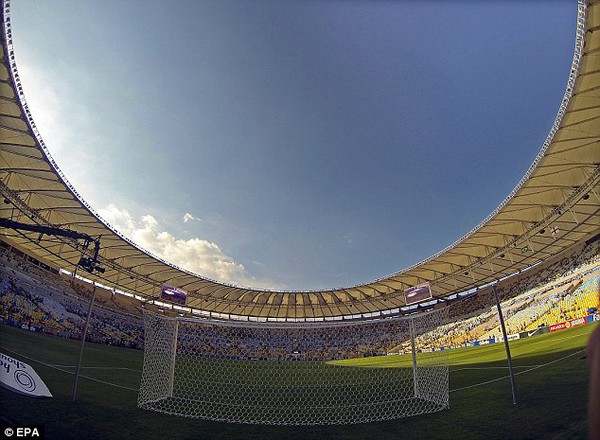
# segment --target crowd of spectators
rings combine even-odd
[[[89,301],[88,295],[81,296],[86,289],[72,283],[56,272],[50,272],[26,261],[14,257],[4,249],[0,254],[0,314],[2,321],[9,325],[29,330],[75,339],[81,338]],[[106,306],[106,302],[101,299],[94,308],[86,340],[91,342],[135,348],[143,348],[143,322],[141,317],[120,312]]]
[[[390,347],[395,346],[409,338],[409,329],[407,320],[388,319],[377,322],[359,323],[352,325],[307,326],[291,328],[257,325],[252,327],[205,324],[194,322],[190,324],[180,323],[179,328],[178,348],[181,352],[212,357],[226,357],[234,359],[291,360],[327,360],[386,355]]]
[[[526,292],[531,296],[538,295],[542,292],[551,290],[557,287],[564,286],[571,282],[571,275],[577,272],[581,272],[582,268],[593,266],[600,261],[600,240],[596,239],[590,243],[582,244],[535,267],[512,277],[497,284],[499,298],[504,301],[511,299]],[[492,287],[487,287],[478,290],[469,296],[452,302],[450,306],[450,320],[468,317],[480,314],[495,303]]]
[[[533,331],[539,328],[585,316],[599,307],[600,280],[600,262],[593,258],[578,269],[548,283],[523,292],[515,297],[504,299],[501,303],[508,335],[527,331]],[[497,309],[493,303],[467,316],[464,316],[440,327],[427,336],[427,341],[421,345],[433,348],[465,346],[475,341],[497,340],[502,337]]]

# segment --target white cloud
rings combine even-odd
[[[215,214],[200,218],[186,211],[182,219],[184,223],[189,223],[187,222],[193,221],[200,222],[207,225],[215,225],[221,223],[223,223],[223,219],[219,215]]]
[[[244,265],[224,253],[217,244],[200,238],[182,239],[178,238],[170,232],[163,230],[159,222],[151,215],[145,215],[136,220],[126,209],[120,209],[112,203],[107,208],[98,210],[99,215],[115,229],[144,249],[161,258],[180,267],[205,277],[224,282],[244,286],[251,286],[257,288],[282,289],[286,287],[267,279],[259,279],[248,274]],[[191,214],[186,213],[184,220],[188,216],[194,218]]]
[[[183,222],[186,223],[192,220],[199,220],[191,214],[189,213],[185,213],[183,217]]]

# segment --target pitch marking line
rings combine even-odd
[[[515,376],[523,374],[558,362],[573,356],[586,352],[585,348],[578,351],[560,358],[535,367],[530,368],[526,370],[515,373]],[[505,376],[476,384],[451,390],[449,392],[459,391],[476,387],[483,385],[492,383],[511,378],[509,376]]]
[[[110,370],[127,370],[141,373],[142,371],[137,369],[133,369],[128,367],[114,367],[94,366],[83,366],[80,368],[85,369],[89,369]],[[70,365],[52,364],[48,364],[51,366],[63,368],[76,368],[76,365]]]
[[[508,369],[508,366],[498,366],[494,367],[468,367],[453,369],[448,370],[451,372],[456,372],[466,370],[482,370],[503,369]],[[516,369],[519,368],[534,368],[542,366],[540,365],[522,365],[518,366],[514,366],[512,367]]]
[[[56,370],[72,375],[76,373],[55,366],[38,360],[21,354],[13,350],[11,350],[5,347],[0,347],[4,350],[8,351],[17,355],[24,358]],[[104,381],[91,377],[83,375],[78,376],[92,381],[108,385],[136,392],[139,392],[139,389],[136,389],[116,384],[110,382]]]

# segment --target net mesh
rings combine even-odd
[[[344,424],[385,420],[438,411],[449,407],[447,352],[431,350],[431,331],[442,323],[446,310],[442,309],[410,318],[399,318],[368,322],[291,324],[280,325],[221,322],[184,318],[172,318],[146,312],[144,365],[138,400],[139,407],[174,415],[239,423],[291,425]]]

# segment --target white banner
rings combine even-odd
[[[32,397],[52,397],[52,395],[47,387],[31,366],[18,360],[4,354],[0,352],[0,385],[14,392],[26,395]]]

